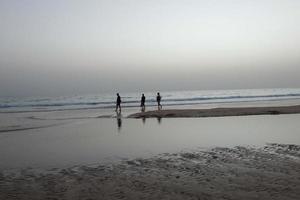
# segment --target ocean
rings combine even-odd
[[[157,155],[161,153],[171,153],[199,148],[246,146],[250,145],[261,146],[267,143],[294,144],[300,144],[299,131],[300,126],[299,122],[300,114],[280,115],[264,115],[200,118],[158,118],[136,119],[126,118],[130,114],[139,112],[141,93],[127,93],[119,92],[123,101],[122,106],[127,108],[122,110],[122,117],[116,117],[114,110],[116,98],[116,94],[79,95],[60,97],[0,98],[0,169],[35,167],[47,168],[72,166],[76,165],[107,162]],[[184,108],[205,108],[243,106],[250,106],[299,105],[300,99],[300,89],[253,89],[250,90],[165,91],[161,91],[163,109]],[[146,110],[156,110],[156,91],[144,93],[146,97]]]
[[[228,103],[251,102],[267,101],[286,100],[300,99],[300,88],[286,88],[284,89],[254,89],[232,90],[210,90],[188,91],[160,91],[162,98],[162,103],[164,107],[169,106],[184,105],[207,104],[221,103],[224,104]],[[0,98],[0,112],[20,112],[43,111],[68,110],[87,109],[115,108],[116,94],[94,94],[92,95],[78,95],[54,97],[32,97],[20,98],[4,97]],[[120,94],[122,98],[122,107],[139,107],[140,103],[141,92],[129,93],[122,93],[120,90]],[[152,106],[156,105],[156,91],[151,92],[145,92],[146,100],[146,106]]]

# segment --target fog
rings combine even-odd
[[[0,96],[49,96],[122,91],[183,90],[223,89],[300,87],[300,54],[300,0],[254,0],[250,1],[230,0],[190,0],[186,1],[174,0],[134,0],[94,1],[28,0],[24,1],[12,0],[0,0]]]

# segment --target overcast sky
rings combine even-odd
[[[29,96],[36,95],[45,96],[124,91],[155,91],[160,90],[266,88],[300,87],[300,0],[147,0],[42,0],[0,0],[0,96]]]

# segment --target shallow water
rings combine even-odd
[[[277,143],[300,144],[300,114],[293,114],[289,115],[277,115],[230,117],[204,118],[150,119],[142,120],[141,119],[111,118],[106,119],[97,118],[73,120],[56,126],[46,128],[12,132],[5,132],[0,134],[0,169],[14,168],[37,167],[47,168],[58,167],[65,167],[80,164],[91,164],[95,163],[116,161],[125,158],[147,157],[160,153],[169,153],[200,148],[208,148],[218,146],[230,146],[243,145],[260,146],[266,143]]]

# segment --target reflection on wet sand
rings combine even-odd
[[[118,132],[120,132],[122,125],[122,117],[121,112],[115,112],[117,113],[116,117],[117,121]]]
[[[161,117],[157,117],[157,121],[159,125],[160,123],[161,125],[162,119]],[[146,117],[143,117],[142,120],[142,122],[145,126],[146,121]]]
[[[157,117],[158,124],[162,124],[161,123],[162,118],[161,117]]]

